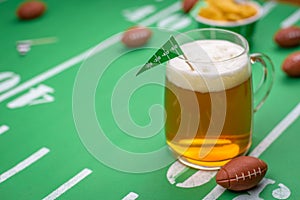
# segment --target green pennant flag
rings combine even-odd
[[[179,56],[179,55],[183,55],[183,51],[181,49],[179,45],[173,36],[171,36],[169,40],[152,56],[144,66],[140,69],[136,75],[136,76],[142,73],[147,70],[152,68],[167,61]]]

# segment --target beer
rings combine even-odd
[[[251,74],[247,54],[244,53],[244,49],[238,45],[228,41],[222,40],[200,40],[182,45],[183,52],[190,52],[199,51],[199,45],[206,55],[203,57],[204,63],[200,60],[187,62],[183,59],[179,58],[175,58],[169,61],[167,65],[165,97],[166,122],[165,129],[167,143],[171,149],[178,157],[180,161],[188,165],[198,168],[211,168],[221,166],[233,158],[239,155],[245,154],[251,145],[252,121],[252,97]]]

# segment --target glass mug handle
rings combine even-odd
[[[265,101],[267,97],[271,90],[274,81],[274,77],[275,73],[274,66],[271,60],[267,55],[260,53],[254,53],[250,55],[250,60],[251,64],[258,63],[262,64],[263,70],[263,75],[259,84],[258,88],[255,90],[254,95],[254,112],[258,111]]]

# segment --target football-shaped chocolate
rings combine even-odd
[[[295,77],[300,77],[300,51],[293,53],[288,56],[284,61],[282,65],[282,69],[288,76]]]
[[[46,8],[45,4],[43,2],[35,0],[31,0],[33,1],[27,1],[21,4],[18,8],[16,12],[17,15],[19,19],[24,20],[28,20],[36,18],[40,16],[45,12]]]
[[[223,166],[221,168],[218,172],[216,176],[216,182],[223,187],[234,191],[238,191],[247,190],[255,186],[262,180],[266,173],[268,167],[266,163],[259,159],[254,157],[248,156],[242,156],[235,158],[230,161]]]
[[[136,27],[133,27],[124,32],[121,42],[128,47],[132,48],[135,47],[139,47],[147,43],[150,38],[152,34],[151,30],[145,27],[138,26],[134,26]]]
[[[294,47],[300,45],[300,27],[292,26],[293,27],[289,27],[281,29],[275,34],[274,39],[277,44],[282,47]]]
[[[198,1],[199,0],[183,0],[182,4],[182,8],[185,13],[188,13],[194,6]]]

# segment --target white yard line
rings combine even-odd
[[[159,12],[151,17],[150,17],[142,22],[139,23],[139,24],[144,26],[148,26],[166,17],[170,16],[170,14],[179,10],[180,8],[181,10],[181,1],[180,3],[179,1],[175,3],[163,10]]]
[[[280,28],[285,28],[293,25],[298,21],[300,20],[300,9],[299,9],[296,11],[283,21],[282,21],[280,25],[282,27]]]
[[[128,193],[124,198],[121,199],[124,200],[133,200],[137,199],[139,195],[133,192]]]
[[[16,174],[32,164],[37,161],[44,156],[50,151],[49,149],[44,147],[45,148],[42,148],[38,151],[33,154],[18,164],[12,168],[0,175],[0,183],[1,183],[5,181]]]
[[[188,178],[183,182],[181,183],[177,183],[176,185],[177,187],[186,188],[191,188],[199,186],[204,184],[210,181],[216,175],[217,171],[207,171],[199,170]]]
[[[209,191],[211,192],[207,194],[203,199],[204,200],[215,200],[219,198],[226,190],[226,189],[218,185],[217,185],[212,189],[214,190]]]
[[[57,198],[67,191],[68,190],[77,184],[85,178],[90,174],[93,172],[89,169],[86,168],[84,169],[72,178],[66,182],[43,199],[44,200],[53,200]]]
[[[300,103],[298,103],[298,105],[273,129],[259,144],[259,145],[256,146],[249,155],[251,156],[258,157],[277,139],[300,115]]]
[[[300,103],[298,103],[298,104],[282,121],[278,124],[275,127],[261,142],[257,145],[249,155],[257,157],[261,155],[280,135],[300,116]],[[204,199],[207,200],[211,200],[216,199],[221,196],[226,189],[222,188],[222,187],[217,185],[211,192],[206,195]]]
[[[23,43],[23,44],[25,43],[32,46],[47,44],[49,44],[54,43],[58,41],[58,38],[56,37],[49,37],[45,38],[38,38],[32,39],[20,40],[16,42],[18,44]]]
[[[5,125],[1,125],[3,126],[0,126],[0,135],[8,131],[9,130],[9,126]]]
[[[30,88],[35,85],[40,83],[52,77],[61,73],[67,69],[98,53],[115,44],[120,41],[122,34],[123,33],[119,33],[105,40],[99,44],[68,60],[33,78],[29,80],[9,91],[1,95],[0,96],[0,103],[9,98],[21,92]],[[163,18],[180,9],[180,4],[181,3],[177,2],[163,10],[155,14],[149,18],[145,20],[140,23],[141,25],[148,26],[157,21]]]
[[[262,17],[266,16],[269,12],[270,14],[270,12],[277,4],[278,3],[274,1],[270,1],[265,3],[264,4],[262,7],[263,12]]]
[[[37,76],[27,81],[13,89],[1,95],[0,96],[0,102],[1,102],[25,90],[30,88],[35,85],[44,81],[54,76],[59,74],[65,70],[79,63],[93,54],[90,53],[93,48],[92,48],[64,62]],[[97,47],[97,51],[99,52],[105,49],[119,41],[120,35],[116,35],[104,41],[99,45]],[[97,52],[92,52],[95,53]]]

